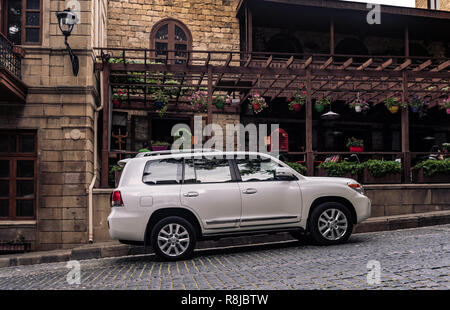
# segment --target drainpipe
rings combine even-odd
[[[97,157],[98,137],[97,139],[98,131],[98,114],[103,108],[103,100],[101,100],[101,105],[95,109],[94,114],[94,174],[88,190],[88,242],[93,244],[93,190],[97,177]],[[101,84],[100,89],[103,89],[102,85],[103,79],[101,79]]]

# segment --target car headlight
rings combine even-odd
[[[364,195],[364,189],[362,185],[358,183],[348,183],[348,186],[356,191],[361,194]]]

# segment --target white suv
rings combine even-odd
[[[249,234],[259,234],[279,232],[289,232],[299,240],[306,232],[319,244],[336,244],[346,241],[352,233],[353,225],[362,221],[370,216],[371,208],[370,200],[364,195],[363,187],[353,179],[338,178],[306,177],[300,174],[281,161],[267,154],[248,152],[210,152],[178,153],[136,158],[127,160],[118,186],[113,192],[111,198],[112,211],[108,218],[109,231],[112,238],[128,244],[151,244],[156,254],[162,258],[169,260],[183,259],[191,255],[197,240],[212,239]]]

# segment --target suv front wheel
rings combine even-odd
[[[196,238],[195,230],[190,222],[181,217],[175,216],[170,216],[159,221],[154,227],[151,234],[151,243],[156,255],[166,260],[174,260],[185,259],[192,255],[194,248],[195,248]]]
[[[313,209],[309,219],[309,225],[308,225],[311,236],[318,244],[329,245],[337,244],[347,241],[351,234],[353,229],[353,224],[350,212],[346,206],[336,202],[325,202]]]

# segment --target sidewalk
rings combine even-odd
[[[145,254],[145,249],[141,246],[133,246],[121,244],[117,241],[109,241],[111,242],[97,243],[78,247],[73,249],[5,255],[0,255],[0,268],[4,267],[70,261],[68,260],[76,260],[95,259],[111,257],[119,257],[129,255],[134,255]],[[412,228],[437,225],[441,225],[450,223],[450,211],[435,211],[437,212],[420,213],[404,215],[371,218],[358,225],[355,230],[355,233],[362,233]],[[203,249],[220,248],[234,246],[240,246],[252,244],[261,244],[295,240],[287,233],[281,233],[270,235],[261,235],[231,238],[226,238],[216,241],[200,241],[197,245],[196,249]],[[151,247],[147,247],[147,254],[152,253]]]

